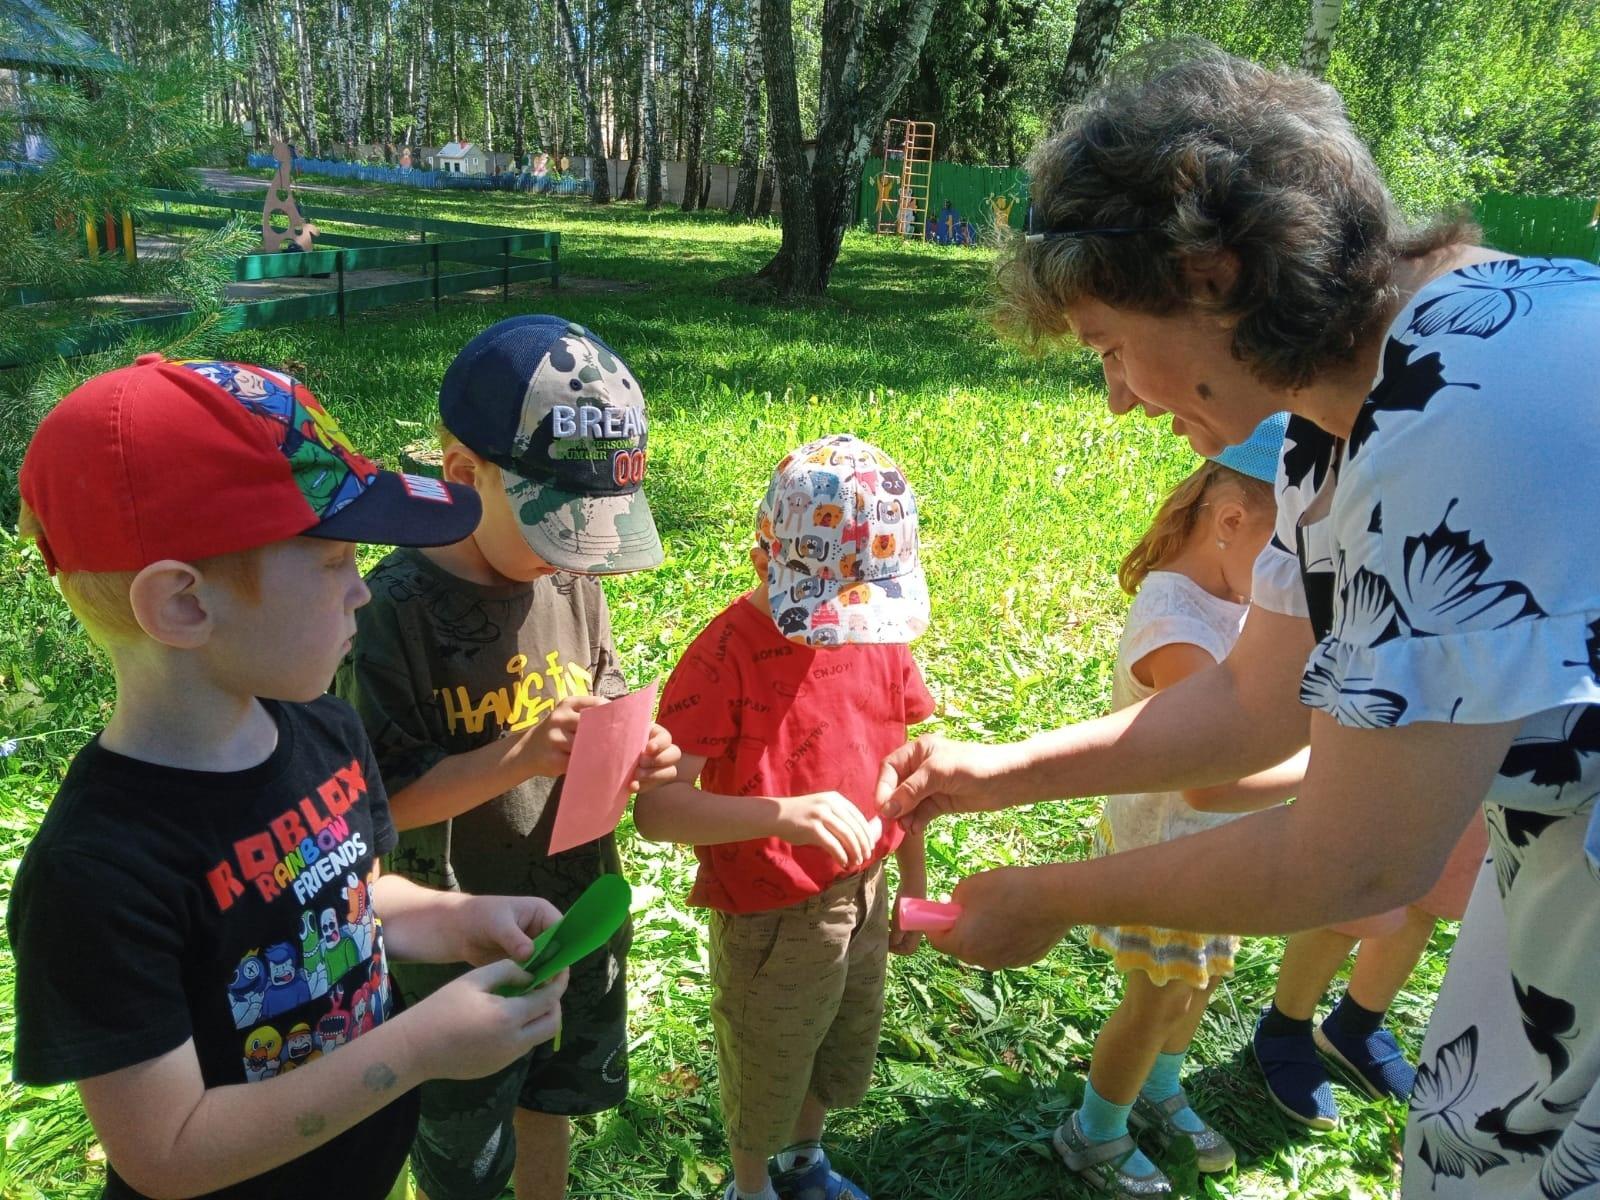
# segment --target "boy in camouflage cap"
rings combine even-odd
[[[446,372],[440,395],[445,480],[477,489],[485,514],[473,537],[427,553],[397,549],[367,578],[374,599],[359,615],[353,652],[338,685],[366,722],[401,834],[389,867],[428,886],[467,891],[495,879],[504,893],[540,895],[564,910],[599,875],[621,870],[613,836],[554,855],[548,847],[574,728],[581,709],[627,692],[614,650],[605,598],[596,576],[659,566],[662,548],[642,489],[648,433],[642,391],[624,363],[594,334],[559,317],[523,316],[496,324],[467,345]],[[625,925],[609,946],[573,967],[560,1041],[487,1078],[425,1087],[412,1165],[429,1200],[497,1198],[515,1171],[518,1200],[565,1195],[570,1117],[616,1107],[627,1090],[625,961],[631,934]],[[678,754],[665,730],[656,726],[638,766],[638,783],[669,774]],[[408,1003],[430,994],[452,978],[455,968],[428,967],[396,975]]]

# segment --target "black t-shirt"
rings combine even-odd
[[[243,772],[213,773],[158,766],[107,751],[96,739],[79,751],[18,871],[8,913],[8,930],[17,963],[15,1078],[38,1086],[93,1077],[158,1057],[193,1038],[206,1087],[265,1080],[313,1061],[396,1014],[381,933],[368,896],[377,861],[396,841],[384,791],[361,723],[345,703],[327,696],[304,706],[262,701],[278,728],[278,744],[267,760]],[[382,1198],[403,1166],[416,1126],[417,1099],[414,1091],[314,1151],[215,1196],[267,1198],[310,1194]],[[106,1197],[137,1197],[113,1170],[108,1172]]]

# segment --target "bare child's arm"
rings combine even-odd
[[[890,949],[897,954],[912,954],[919,948],[923,936],[920,932],[901,930],[898,924],[898,899],[908,897],[920,899],[926,898],[927,890],[926,865],[926,850],[923,830],[907,831],[895,854],[899,880],[891,918]]]
[[[265,1081],[206,1088],[193,1040],[155,1059],[77,1083],[83,1104],[114,1168],[136,1190],[153,1198],[190,1197],[227,1187],[296,1159],[344,1132],[427,1078],[476,1078],[498,1069],[552,1036],[558,1027],[565,974],[522,997],[495,996],[497,987],[529,983],[529,977],[510,961],[502,960],[457,979],[412,1008],[299,1069]]]
[[[389,796],[390,815],[397,829],[404,830],[433,824],[467,812],[535,776],[556,777],[564,772],[581,710],[606,702],[596,695],[565,697],[539,724],[519,734],[497,740],[479,748],[445,758],[421,776]]]
[[[1309,749],[1302,749],[1286,761],[1238,780],[1199,788],[1185,789],[1181,794],[1189,806],[1199,811],[1221,813],[1253,812],[1288,800],[1297,793],[1304,778],[1309,756]],[[1132,667],[1134,675],[1161,692],[1184,679],[1216,665],[1211,655],[1199,647],[1188,643],[1169,643],[1151,652]]]
[[[404,830],[441,822],[475,808],[534,776],[557,777],[566,771],[578,719],[583,709],[607,702],[598,696],[572,696],[560,702],[540,724],[514,737],[503,738],[475,750],[447,757],[414,781],[389,796],[390,815],[397,829]],[[635,790],[669,776],[678,756],[669,734],[661,726],[654,726],[631,787]]]
[[[652,841],[707,845],[777,836],[796,845],[820,845],[844,867],[853,869],[866,862],[876,841],[858,807],[835,790],[791,797],[729,796],[703,791],[696,782],[706,761],[706,757],[684,753],[671,780],[640,793],[634,803],[634,820],[640,835]]]

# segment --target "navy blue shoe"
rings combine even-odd
[[[867,1194],[855,1183],[833,1170],[826,1154],[820,1147],[816,1151],[816,1157],[806,1164],[787,1171],[777,1171],[771,1175],[773,1187],[781,1200],[869,1200]]]
[[[1327,1071],[1317,1053],[1317,1045],[1311,1036],[1268,1037],[1262,1034],[1262,1020],[1258,1022],[1252,1041],[1254,1056],[1264,1075],[1268,1095],[1285,1115],[1314,1130],[1324,1131],[1338,1128],[1340,1119]]]
[[[1325,1022],[1313,1034],[1317,1049],[1346,1073],[1352,1082],[1373,1099],[1409,1099],[1416,1073],[1389,1031],[1381,1027],[1365,1037],[1357,1037]]]

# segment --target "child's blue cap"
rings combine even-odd
[[[1288,416],[1288,412],[1280,412],[1269,417],[1256,428],[1245,442],[1226,448],[1210,458],[1220,465],[1269,484],[1275,483],[1278,462],[1281,456]]]

